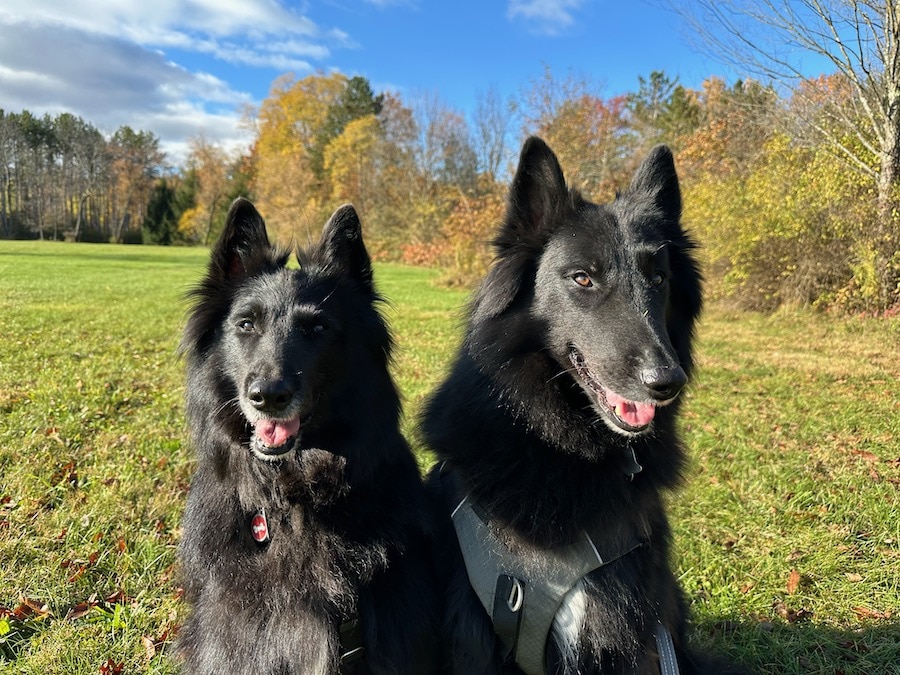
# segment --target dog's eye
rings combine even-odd
[[[316,323],[312,328],[313,332],[317,334],[319,334],[323,333],[327,330],[327,326],[325,324],[321,323]]]
[[[660,287],[666,282],[666,277],[664,273],[657,271],[650,276],[650,282],[652,286],[656,287]]]
[[[572,280],[581,287],[588,288],[594,286],[591,277],[586,273],[582,272],[578,272],[572,276]]]
[[[249,333],[254,331],[255,327],[254,322],[249,319],[243,319],[238,322],[238,328],[243,332]]]

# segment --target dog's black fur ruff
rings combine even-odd
[[[686,606],[669,563],[670,532],[660,492],[678,485],[685,459],[674,429],[680,391],[692,369],[692,332],[701,307],[701,278],[692,253],[693,245],[680,226],[681,196],[671,151],[659,145],[640,166],[629,188],[605,205],[592,204],[567,187],[555,154],[538,138],[526,141],[511,188],[506,216],[495,241],[497,257],[473,299],[465,337],[450,373],[427,404],[422,423],[425,438],[440,458],[442,470],[433,471],[428,484],[448,514],[466,493],[506,537],[528,544],[532,555],[573,542],[584,531],[608,533],[595,538],[598,550],[615,550],[618,533],[629,531],[645,545],[585,577],[578,628],[567,636],[553,629],[546,651],[546,673],[659,673],[654,628],[660,620],[672,634],[682,674],[725,671],[690,652],[685,644]],[[516,665],[502,662],[489,618],[470,586],[451,522],[443,523],[446,598],[445,632],[453,673],[520,673]],[[635,459],[644,468],[630,479]]]
[[[433,527],[416,463],[398,428],[399,398],[388,370],[392,340],[380,315],[369,257],[362,240],[359,219],[351,206],[341,207],[328,222],[319,245],[297,252],[300,270],[285,267],[289,254],[270,246],[263,221],[251,203],[240,198],[232,206],[224,231],[211,256],[208,273],[193,294],[194,301],[181,346],[187,358],[186,410],[197,461],[184,518],[180,557],[183,585],[192,611],[177,640],[185,671],[200,674],[245,673],[281,675],[340,672],[340,625],[358,617],[366,659],[353,673],[431,673],[435,668],[438,623],[434,582],[428,556]],[[271,539],[260,545],[251,534],[251,518],[264,509]]]

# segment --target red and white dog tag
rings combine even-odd
[[[251,520],[251,534],[255,541],[259,543],[266,543],[269,539],[269,529],[264,509],[259,509],[253,516]]]

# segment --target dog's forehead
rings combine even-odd
[[[600,254],[613,248],[619,248],[624,244],[635,246],[656,248],[665,238],[659,227],[659,215],[654,209],[642,204],[636,204],[621,199],[611,204],[586,204],[578,211],[576,216],[561,227],[556,238],[559,242],[565,242],[565,247]]]
[[[322,279],[298,269],[281,269],[275,272],[261,275],[249,280],[243,296],[247,300],[259,306],[277,308],[296,307],[302,305],[313,307],[320,307],[329,294],[328,286]]]
[[[624,194],[605,207],[613,216],[620,230],[631,239],[637,241],[644,240],[650,242],[662,240],[665,236],[662,231],[665,219],[662,212],[653,200],[644,195]]]

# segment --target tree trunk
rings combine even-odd
[[[885,70],[883,81],[884,128],[881,136],[880,165],[877,187],[877,221],[868,242],[873,261],[877,284],[877,295],[873,299],[877,304],[877,309],[884,310],[889,308],[900,300],[897,296],[900,273],[896,266],[900,264],[900,260],[894,260],[900,246],[900,237],[898,237],[897,184],[900,177],[900,19],[892,5],[888,2],[884,41],[886,47]]]

